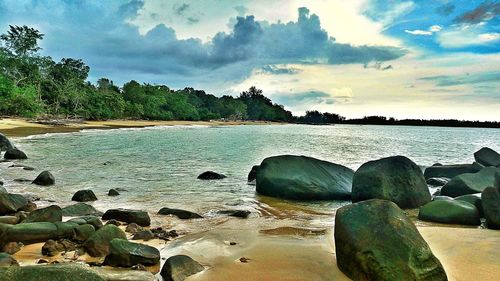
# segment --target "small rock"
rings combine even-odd
[[[175,255],[177,256],[172,256],[167,259],[161,270],[160,274],[165,281],[184,281],[187,277],[202,271],[205,270],[203,266],[188,256],[184,255]]]
[[[106,225],[111,224],[118,226],[119,226],[123,225],[118,221],[114,219],[112,219],[108,221],[107,220]]]
[[[203,218],[202,216],[196,213],[190,211],[179,209],[175,209],[164,207],[165,208],[161,208],[158,212],[159,215],[173,215],[179,218],[180,219],[192,219]]]
[[[37,262],[37,264],[47,264],[50,262],[48,260],[44,259],[39,259]]]
[[[444,186],[449,180],[450,179],[444,178],[430,178],[426,180],[426,182],[427,184],[433,186]]]
[[[132,223],[128,224],[125,230],[127,232],[134,234],[140,231],[143,231],[144,229],[144,228],[135,223]]]
[[[67,206],[63,208],[62,209],[63,216],[84,216],[88,215],[97,216],[101,216],[102,214],[103,213],[97,210],[91,205],[81,202],[75,204]]]
[[[217,173],[212,171],[206,171],[199,175],[197,178],[203,180],[218,180],[226,178],[226,176],[222,174]]]
[[[238,243],[234,242],[231,241],[229,244],[232,246],[232,245],[236,245]]]
[[[37,185],[46,186],[54,185],[55,183],[55,177],[48,171],[42,171],[35,179],[32,183]]]
[[[3,252],[7,253],[11,255],[12,255],[16,253],[21,250],[22,247],[24,246],[23,243],[17,242],[8,242],[3,246],[2,251]]]
[[[220,210],[222,211],[218,211],[218,213],[223,214],[234,217],[243,218],[247,218],[251,213],[250,211],[246,210]]]
[[[44,256],[48,256],[51,257],[56,255],[60,252],[63,252],[65,249],[64,245],[53,240],[48,240],[42,247],[42,253]]]
[[[20,150],[13,148],[15,149],[10,149],[6,151],[4,155],[4,159],[11,160],[21,160],[28,159],[28,158],[25,153]]]
[[[73,195],[72,200],[73,201],[81,202],[96,201],[97,199],[97,198],[92,190],[79,190]]]
[[[247,263],[250,259],[245,257],[242,257],[238,260],[243,263]]]
[[[247,177],[247,181],[250,182],[252,182],[256,180],[257,171],[260,166],[258,165],[254,165],[251,169],[251,171],[249,173]]]
[[[108,210],[103,214],[102,219],[105,220],[116,219],[116,220],[128,223],[136,223],[141,226],[149,226],[151,221],[149,216],[147,212],[139,210],[124,209],[120,208],[118,209],[112,209]]]
[[[159,264],[160,260],[160,254],[159,250],[154,247],[142,244],[130,242],[125,239],[112,239],[109,244],[109,253],[106,257],[104,261],[105,265],[125,267],[130,267],[138,264],[147,265],[152,265]]]
[[[155,238],[155,235],[149,230],[138,231],[133,237],[132,240],[142,240],[147,241]]]
[[[147,271],[147,269],[144,265],[140,264],[138,264],[131,267],[132,270],[143,271]]]
[[[110,189],[108,192],[108,196],[118,196],[120,195],[118,191],[115,189]]]

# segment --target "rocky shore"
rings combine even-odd
[[[185,236],[172,229],[152,224],[151,214],[143,210],[120,208],[96,210],[90,203],[99,199],[91,189],[80,190],[67,200],[73,204],[63,207],[52,205],[37,208],[37,194],[18,194],[0,181],[0,280],[69,280],[115,280],[195,280],[320,280],[465,280],[455,273],[463,269],[448,265],[454,260],[441,251],[436,252],[431,241],[437,241],[433,231],[423,230],[418,225],[432,223],[441,225],[472,227],[465,230],[469,237],[482,237],[474,232],[490,231],[486,237],[493,237],[493,248],[499,247],[500,211],[500,155],[492,149],[484,148],[474,154],[476,162],[469,164],[446,165],[436,164],[423,170],[405,156],[395,156],[366,162],[356,172],[341,165],[303,156],[284,155],[267,158],[251,169],[247,180],[254,183],[258,194],[295,201],[316,200],[339,200],[353,203],[340,208],[334,216],[335,226],[331,229],[316,229],[289,227],[256,231],[244,223],[253,215],[247,210],[220,210],[217,215],[235,218],[232,222],[239,231],[217,230]],[[0,133],[0,151],[4,161],[25,169],[33,169],[21,163],[30,156],[20,150],[4,135]],[[157,216],[173,216],[182,220],[203,219],[203,215],[185,210],[159,206]],[[42,188],[57,184],[57,178],[49,171],[42,171],[31,183]],[[207,171],[199,175],[198,180],[220,180],[227,176],[213,171]],[[483,275],[482,281],[500,274],[498,267]],[[118,196],[127,190],[111,189],[106,196]],[[497,252],[485,253],[485,262],[499,257]],[[287,249],[307,257],[297,262]],[[269,239],[275,237],[292,236],[300,240]],[[161,247],[167,244],[174,250],[160,252]],[[442,237],[450,237],[445,230],[436,230]],[[193,242],[211,238],[206,242],[197,247]],[[483,245],[478,241],[478,251],[487,251]],[[216,251],[223,251],[226,258],[221,258]],[[294,267],[296,273],[287,271]]]

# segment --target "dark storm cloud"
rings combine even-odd
[[[46,36],[42,45],[45,53],[57,59],[64,57],[83,58],[91,66],[91,79],[107,76],[119,83],[134,79],[150,82],[170,83],[174,87],[214,81],[239,81],[250,75],[253,69],[273,64],[302,63],[327,63],[331,64],[362,63],[393,60],[405,55],[406,51],[400,48],[381,46],[357,46],[336,43],[321,26],[319,17],[311,13],[305,8],[300,8],[297,21],[285,23],[272,23],[256,21],[254,16],[238,17],[231,31],[217,33],[210,41],[205,43],[198,39],[178,39],[173,29],[162,24],[157,26],[144,35],[139,34],[137,28],[127,23],[144,4],[140,1],[135,0],[124,3],[120,1],[92,2],[84,5],[79,1],[67,1],[58,3],[25,1],[20,4],[0,5],[0,14],[8,16],[0,18],[0,28],[3,33],[9,23],[33,25],[40,29]],[[187,4],[176,7],[176,11],[181,14],[190,8]],[[198,23],[194,17],[192,23]]]
[[[486,72],[470,74],[449,76],[445,75],[437,76],[423,77],[418,80],[434,81],[436,86],[441,87],[455,86],[459,85],[472,84],[477,84],[497,82],[500,81],[500,71],[494,71],[490,72]]]
[[[262,72],[270,74],[281,75],[287,75],[296,74],[301,72],[301,70],[296,68],[290,67],[280,67],[272,65],[266,65],[261,68]]]
[[[176,14],[181,16],[185,14],[185,12],[189,9],[190,5],[186,3],[184,3],[180,5],[175,5],[174,7],[174,11]]]
[[[474,9],[470,11],[466,12],[458,17],[457,17],[455,21],[460,23],[475,24],[485,21],[489,20],[499,15],[500,15],[500,2],[485,1],[480,5]]]

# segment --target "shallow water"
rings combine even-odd
[[[500,151],[500,129],[344,125],[328,126],[286,125],[206,127],[202,126],[178,126],[135,129],[91,130],[73,133],[43,135],[14,139],[15,144],[26,152],[30,159],[21,163],[37,168],[34,172],[17,168],[6,168],[10,163],[0,163],[0,177],[10,192],[33,192],[45,200],[38,205],[50,204],[47,200],[54,200],[57,204],[68,205],[72,195],[79,189],[93,189],[99,199],[92,204],[102,211],[114,207],[122,207],[142,209],[155,213],[162,207],[181,208],[197,212],[210,218],[190,223],[189,229],[198,228],[202,230],[221,223],[228,219],[216,215],[215,210],[236,208],[252,210],[257,225],[273,227],[292,225],[319,227],[332,225],[332,215],[338,207],[348,203],[335,201],[299,203],[264,197],[255,194],[255,186],[247,184],[247,175],[252,166],[273,155],[286,154],[306,155],[337,163],[356,169],[366,161],[393,155],[405,155],[421,166],[427,166],[437,162],[444,163],[473,163],[473,153],[485,145]],[[42,187],[14,182],[15,178],[34,178],[41,170],[49,170],[55,175],[57,182],[56,186]],[[202,181],[195,178],[205,170],[212,170],[228,175],[226,179],[218,181]],[[155,217],[157,223],[183,228],[179,221]],[[128,190],[117,197],[107,197],[107,190],[119,187]]]

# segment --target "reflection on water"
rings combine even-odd
[[[207,228],[214,224],[219,224],[228,219],[215,216],[215,210],[228,209],[242,209],[249,210],[262,217],[266,225],[273,224],[280,219],[299,226],[318,227],[332,225],[334,211],[347,202],[292,202],[255,195],[255,186],[247,184],[246,179],[251,167],[270,155],[291,154],[306,155],[341,164],[355,169],[368,160],[399,154],[407,156],[421,166],[431,165],[435,162],[445,163],[473,162],[473,152],[484,146],[499,150],[500,133],[499,129],[361,126],[347,126],[270,125],[266,126],[240,126],[218,127],[189,126],[110,130],[92,130],[76,133],[47,135],[16,139],[15,143],[31,157],[22,164],[36,167],[36,171],[25,171],[19,168],[6,168],[9,163],[1,163],[1,176],[10,192],[32,192],[47,200],[53,200],[62,205],[67,205],[74,192],[81,189],[92,189],[100,199],[92,204],[101,211],[113,207],[141,208],[156,213],[161,207],[180,208],[199,213],[209,218],[191,223],[191,227]],[[40,187],[11,181],[16,178],[34,178],[41,170],[50,170],[56,177],[57,185],[49,187]],[[228,175],[226,179],[218,181],[202,181],[195,178],[207,169]],[[153,216],[153,222],[181,226],[181,221]],[[107,197],[107,190],[120,187],[128,190],[117,197]]]

